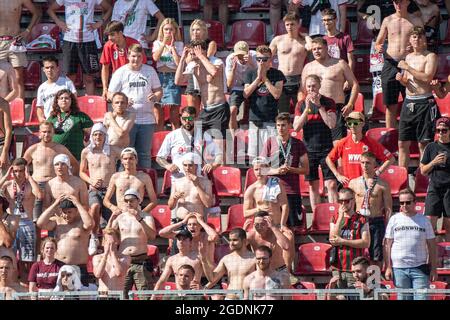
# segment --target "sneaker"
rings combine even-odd
[[[89,242],[88,250],[88,254],[91,256],[95,255],[97,252],[98,247],[99,243],[99,241],[97,237],[93,235],[91,235]]]

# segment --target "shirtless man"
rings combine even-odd
[[[271,256],[271,267],[275,270],[286,275],[289,279],[289,272],[293,273],[291,266],[287,266],[283,258],[283,253],[289,250],[290,243],[288,238],[280,231],[280,229],[274,226],[268,212],[264,211],[260,211],[255,214],[253,225],[255,228],[247,233],[247,238],[252,250],[255,254],[258,247],[263,245],[271,248],[272,253]]]
[[[98,291],[100,292],[115,291],[122,291],[125,283],[125,276],[130,264],[130,258],[118,252],[120,241],[120,234],[118,230],[110,228],[103,230],[103,241],[104,253],[93,256],[93,271],[96,278],[99,279],[99,284]]]
[[[38,8],[34,5],[32,0],[20,0],[16,1],[4,0],[0,0],[0,60],[7,59],[12,65],[16,72],[16,76],[19,86],[19,90],[18,97],[24,99],[25,95],[24,84],[23,69],[27,64],[26,52],[13,52],[9,50],[12,43],[18,46],[23,44],[22,39],[27,40],[33,27],[38,21],[40,19],[41,13]],[[22,15],[22,6],[26,7],[32,16],[29,24],[25,30],[21,32],[20,29],[20,23]]]
[[[195,271],[194,280],[196,283],[200,283],[200,280],[203,273],[202,264],[196,251],[193,250],[192,245],[192,235],[187,229],[183,229],[177,233],[176,237],[177,241],[177,245],[179,253],[175,255],[169,257],[166,263],[163,271],[161,275],[154,288],[154,290],[161,290],[162,286],[169,278],[172,273],[177,277],[177,271],[182,265],[187,264],[192,266]]]
[[[219,261],[218,265],[214,267],[211,260],[208,259],[204,252],[200,251],[200,258],[202,262],[203,269],[209,281],[209,282],[205,287],[205,289],[210,289],[225,275],[227,275],[228,281],[228,290],[242,290],[245,277],[255,270],[255,263],[254,254],[247,249],[246,231],[240,228],[234,228],[229,234],[229,244],[231,253],[225,256]],[[233,295],[228,295],[225,299],[230,300],[237,299],[237,296]]]
[[[205,132],[211,129],[210,134],[214,137],[215,141],[220,147],[224,146],[223,141],[226,137],[226,129],[228,128],[230,115],[230,109],[224,93],[225,88],[224,79],[224,66],[222,60],[213,56],[208,58],[206,53],[207,45],[205,41],[192,40],[184,49],[177,68],[175,76],[175,83],[179,85],[184,82],[185,78],[184,72],[186,67],[186,60],[188,53],[196,65],[193,70],[194,79],[198,84],[200,91],[203,108],[199,115],[198,119],[202,124],[202,131]]]
[[[336,127],[332,129],[332,135],[333,143],[347,135],[347,130],[344,119],[353,110],[359,91],[359,85],[354,75],[349,66],[344,60],[340,59],[331,58],[328,52],[328,46],[326,40],[320,37],[312,39],[312,52],[315,60],[305,65],[302,75],[302,86],[305,87],[306,83],[306,78],[313,73],[321,78],[321,87],[319,93],[324,96],[333,98],[336,104]],[[352,89],[348,103],[344,106],[345,100],[344,86]],[[299,101],[302,94],[300,90],[299,95]]]
[[[88,243],[90,234],[94,224],[93,220],[78,198],[72,194],[65,194],[61,193],[47,209],[46,209],[39,218],[36,224],[40,228],[55,232],[55,237],[58,242],[57,247],[56,258],[68,265],[76,265],[80,267],[81,275],[81,281],[84,286],[89,286],[89,277],[86,265],[88,261]]]
[[[383,240],[386,227],[384,221],[388,221],[392,213],[392,199],[390,186],[387,182],[379,178],[375,173],[376,167],[376,156],[371,152],[366,152],[361,155],[360,163],[362,168],[363,175],[350,181],[349,186],[355,193],[356,209],[359,213],[368,217],[370,234],[372,240],[370,244],[369,251],[372,264],[377,264],[381,269],[383,260]]]
[[[305,38],[299,32],[299,17],[294,13],[288,13],[283,19],[286,28],[287,34],[276,36],[269,45],[273,56],[277,55],[279,63],[278,69],[283,72],[284,76],[286,77],[286,81],[284,84],[282,94],[278,102],[279,112],[290,112],[290,104],[292,100],[294,107],[297,103],[297,93],[300,89],[301,77],[302,72],[307,54]]]
[[[72,195],[77,198],[82,205],[87,209],[88,207],[88,194],[85,182],[78,177],[71,175],[70,158],[65,154],[57,154],[53,160],[54,170],[57,176],[49,180],[45,187],[45,202],[48,204],[52,203],[54,200],[59,199],[61,195]]]
[[[212,206],[214,197],[212,193],[212,186],[211,181],[204,177],[197,176],[197,172],[198,168],[201,164],[202,160],[199,155],[192,153],[188,153],[183,156],[182,163],[185,175],[181,178],[175,179],[172,184],[171,193],[168,203],[171,210],[176,210],[176,216],[180,219],[184,219],[185,215],[190,212],[196,212],[202,215],[206,220],[206,213],[205,209]]]
[[[384,42],[387,36],[388,43],[386,52],[384,56],[384,63],[381,75],[383,98],[383,102],[386,106],[386,128],[397,128],[397,123],[396,118],[397,114],[398,98],[400,92],[404,97],[404,89],[396,78],[397,73],[401,71],[398,66],[399,61],[404,59],[408,53],[410,32],[414,26],[423,26],[422,19],[410,13],[406,10],[411,0],[393,0],[396,12],[383,20],[375,45],[375,48],[379,53],[384,52]]]
[[[13,130],[10,110],[9,103],[4,99],[0,97],[0,163],[1,175],[5,175],[9,162],[9,153],[13,139]],[[0,49],[1,47],[1,39],[0,41]]]
[[[26,292],[26,289],[17,282],[14,277],[14,270],[13,261],[11,257],[7,255],[3,256],[0,256],[0,296],[4,294],[4,300],[13,300],[12,297],[13,293],[20,292]]]
[[[273,264],[272,250],[269,246],[261,245],[255,249],[256,271],[255,271],[245,277],[243,286],[244,292],[244,300],[249,300],[249,290],[266,290],[289,289],[290,285],[288,274],[278,271]],[[253,295],[252,300],[283,300],[283,296],[277,296],[277,294],[270,295],[270,294],[259,293]]]
[[[16,280],[18,276],[17,271],[17,261],[16,254],[14,253],[12,248],[16,237],[17,231],[19,227],[19,223],[20,217],[15,215],[10,214],[6,211],[9,206],[8,200],[4,197],[0,195],[0,256],[8,256],[12,259],[13,263],[13,276]]]
[[[404,60],[399,61],[398,68],[404,70],[403,74],[397,73],[396,78],[402,85],[406,87],[406,97],[403,104],[400,116],[399,133],[399,165],[408,168],[410,155],[409,147],[410,148],[411,141],[418,141],[419,149],[421,158],[425,147],[428,143],[434,141],[434,137],[435,121],[440,118],[438,108],[434,98],[430,82],[431,82],[436,72],[438,64],[438,58],[436,54],[427,50],[427,41],[424,28],[420,27],[413,27],[410,34],[410,42],[414,52],[408,54]]]
[[[122,150],[120,158],[125,171],[117,172],[111,176],[106,194],[103,201],[103,205],[117,215],[121,210],[124,205],[124,192],[129,189],[133,189],[139,191],[139,198],[143,200],[145,191],[146,191],[150,201],[148,205],[142,210],[148,214],[156,206],[157,202],[156,195],[154,190],[152,181],[148,174],[140,171],[138,172],[136,168],[137,160],[137,153],[135,149],[129,147]],[[111,202],[114,192],[115,194],[117,204],[114,206]]]
[[[18,83],[16,77],[16,73],[14,69],[8,61],[4,60],[0,60],[0,97],[4,98],[6,101],[10,102],[14,100],[17,96],[18,92]]]
[[[52,123],[44,121],[39,125],[39,134],[40,142],[29,147],[25,152],[23,157],[27,162],[33,166],[33,178],[38,184],[42,192],[44,191],[46,182],[55,177],[55,172],[53,162],[54,157],[59,154],[66,154],[69,158],[73,174],[77,175],[79,170],[79,165],[77,160],[65,146],[52,141],[52,138],[54,134],[54,128]],[[42,199],[37,198],[33,210],[33,221],[37,220],[43,209],[43,204]]]
[[[111,227],[120,231],[121,241],[119,251],[122,255],[130,256],[131,260],[131,264],[126,273],[124,290],[127,292],[132,289],[133,283],[137,290],[150,290],[152,276],[153,266],[147,255],[147,242],[155,239],[156,235],[155,223],[153,217],[147,212],[140,210],[140,203],[142,202],[141,193],[135,189],[130,188],[124,191],[121,210],[114,211],[107,226]]]
[[[13,251],[19,253],[19,262],[20,278],[23,283],[27,283],[28,274],[32,264],[36,259],[36,239],[37,241],[35,226],[32,220],[32,216],[35,198],[43,199],[43,197],[38,185],[28,173],[27,162],[24,158],[16,158],[13,162],[7,173],[0,181],[0,187],[2,191],[9,203],[10,212],[20,217],[19,227],[17,233]],[[8,180],[11,176],[13,172],[13,180]]]
[[[135,113],[130,113],[128,110],[128,98],[123,92],[117,92],[112,95],[112,104],[113,112],[106,112],[103,123],[108,130],[109,142],[111,146],[116,146],[122,148],[124,148],[130,145],[130,139],[129,134],[134,124],[136,116]]]
[[[120,156],[120,148],[109,144],[109,137],[106,129],[102,123],[97,123],[91,128],[90,143],[81,153],[80,172],[80,178],[89,184],[89,213],[94,221],[94,226],[89,246],[90,255],[94,255],[97,249],[98,241],[97,235],[99,230],[100,222],[100,216],[104,198],[110,178],[116,172],[116,163]],[[110,212],[102,212],[107,222],[109,220]]]

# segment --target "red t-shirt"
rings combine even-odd
[[[331,57],[338,59],[342,59],[348,63],[348,59],[347,54],[354,51],[353,43],[350,35],[341,32],[337,34],[333,37],[326,36],[322,37],[326,40],[328,47],[328,52]]]
[[[128,47],[133,44],[139,44],[138,40],[125,36],[126,44],[126,48],[124,52],[120,53],[116,44],[110,41],[106,42],[101,56],[100,63],[104,65],[107,64],[111,64],[112,68],[112,73],[120,67],[128,63],[129,62],[127,58],[128,51]],[[147,61],[146,55],[143,53],[143,63],[145,64]]]
[[[58,275],[60,268],[65,264],[59,260],[55,260],[52,264],[48,265],[45,264],[44,261],[39,261],[34,263],[31,268],[28,277],[28,281],[37,283],[37,289],[54,289],[56,285]]]
[[[342,174],[351,180],[362,175],[362,171],[360,163],[360,158],[362,153],[369,151],[373,153],[379,161],[384,162],[392,157],[392,154],[379,143],[375,140],[364,136],[362,140],[357,143],[354,142],[350,133],[348,136],[338,141],[328,155],[331,161],[336,162],[340,157],[342,160],[342,167],[343,171]]]

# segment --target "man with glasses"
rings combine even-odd
[[[312,52],[315,60],[306,64],[302,74],[302,86],[306,87],[306,78],[313,73],[321,78],[320,94],[328,97],[332,97],[336,104],[336,127],[332,129],[333,144],[347,135],[347,131],[344,120],[353,109],[359,92],[359,84],[348,64],[343,60],[333,58],[329,55],[327,41],[320,37],[312,39]],[[351,92],[350,97],[347,103],[344,91],[346,82]]]
[[[395,128],[397,125],[396,117],[397,115],[398,97],[400,93],[404,96],[405,90],[397,78],[397,73],[401,71],[398,65],[400,60],[404,59],[408,53],[408,47],[410,46],[409,39],[410,33],[414,26],[424,26],[421,18],[409,13],[407,9],[410,2],[409,0],[393,0],[396,12],[383,20],[375,45],[375,48],[378,53],[384,53],[384,63],[381,75],[383,98],[383,102],[386,106],[386,128]],[[387,36],[387,50],[384,49],[384,43]]]
[[[401,289],[424,289],[429,288],[429,281],[437,281],[437,265],[435,235],[430,221],[423,215],[415,211],[415,194],[409,189],[403,189],[399,193],[400,212],[392,216],[387,226],[386,232],[385,253],[385,264],[386,268],[385,275],[386,280],[394,279],[395,287]],[[398,294],[398,300],[413,300],[411,295]],[[414,294],[414,300],[425,300],[426,298],[424,294]]]
[[[290,105],[295,106],[297,102],[297,93],[298,93],[301,81],[301,75],[307,54],[305,37],[299,33],[299,17],[294,13],[288,13],[283,19],[287,34],[283,34],[275,37],[270,44],[270,48],[273,56],[277,55],[279,63],[278,69],[283,73],[286,78],[283,88],[283,91],[279,101],[279,108],[280,112],[290,112]]]
[[[248,154],[251,160],[258,155],[268,137],[275,135],[275,118],[278,113],[278,101],[282,93],[283,85],[286,81],[286,79],[282,72],[271,67],[272,53],[271,49],[267,45],[262,45],[256,48],[256,53],[257,69],[247,73],[245,78],[244,93],[244,98],[248,98],[250,103],[249,126],[249,143]]]
[[[338,15],[337,25],[339,30],[344,31],[345,27],[345,23],[347,18],[347,4],[348,0],[302,0],[302,6],[311,6],[311,21],[309,27],[309,33],[312,37],[319,36],[326,34],[326,32],[321,20],[323,16],[323,10],[330,8],[339,14]]]
[[[446,230],[446,241],[450,241],[450,130],[450,120],[447,116],[437,120],[436,125],[436,131],[438,135],[438,140],[427,145],[420,163],[421,174],[429,176],[429,185],[425,202],[425,215],[430,218],[433,228],[436,232],[438,218],[443,216],[443,229]]]
[[[363,128],[365,121],[364,115],[360,112],[353,111],[346,118],[346,124],[352,134],[338,141],[326,158],[326,163],[339,181],[345,186],[353,179],[362,175],[362,171],[360,163],[361,155],[364,152],[370,151],[375,155],[377,160],[384,163],[374,172],[378,177],[389,165],[393,164],[395,159],[392,154],[379,143],[363,134]],[[335,163],[338,159],[342,159],[342,168],[338,171]]]
[[[330,254],[330,261],[332,268],[333,279],[330,281],[336,283],[338,289],[345,289],[355,284],[355,280],[351,271],[353,259],[364,254],[364,249],[369,248],[371,240],[370,235],[368,219],[355,211],[355,200],[353,190],[346,188],[342,188],[339,192],[338,197],[338,201],[340,205],[337,213],[335,213],[331,220],[330,225],[329,240],[333,248]]]
[[[416,27],[411,30],[409,40],[414,52],[408,54],[404,60],[399,61],[398,67],[404,71],[403,73],[397,73],[396,79],[406,88],[406,97],[403,103],[400,116],[399,135],[399,157],[398,161],[400,166],[408,168],[410,155],[410,149],[411,141],[418,141],[420,154],[422,155],[426,144],[434,140],[434,124],[439,115],[439,111],[432,92],[432,88],[430,84],[436,72],[438,64],[438,58],[436,54],[427,50],[427,40],[424,27]]]
[[[349,184],[349,188],[355,191],[356,205],[357,210],[363,215],[367,217],[370,224],[370,233],[372,241],[369,250],[370,257],[372,264],[377,264],[381,269],[383,260],[383,242],[385,231],[385,220],[388,221],[392,212],[392,199],[390,186],[387,182],[381,179],[375,174],[376,166],[376,156],[371,152],[364,152],[361,156],[360,162],[363,173],[361,176],[351,180]]]

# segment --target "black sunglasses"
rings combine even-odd
[[[411,205],[412,201],[400,201],[399,204],[402,205]]]
[[[265,57],[256,57],[256,61],[261,62],[259,61],[266,62],[271,58]]]
[[[448,133],[448,129],[436,129],[436,133],[440,134],[444,134]]]
[[[346,204],[351,203],[349,202],[355,198],[350,198],[348,199],[338,199],[338,203],[342,204]]]

